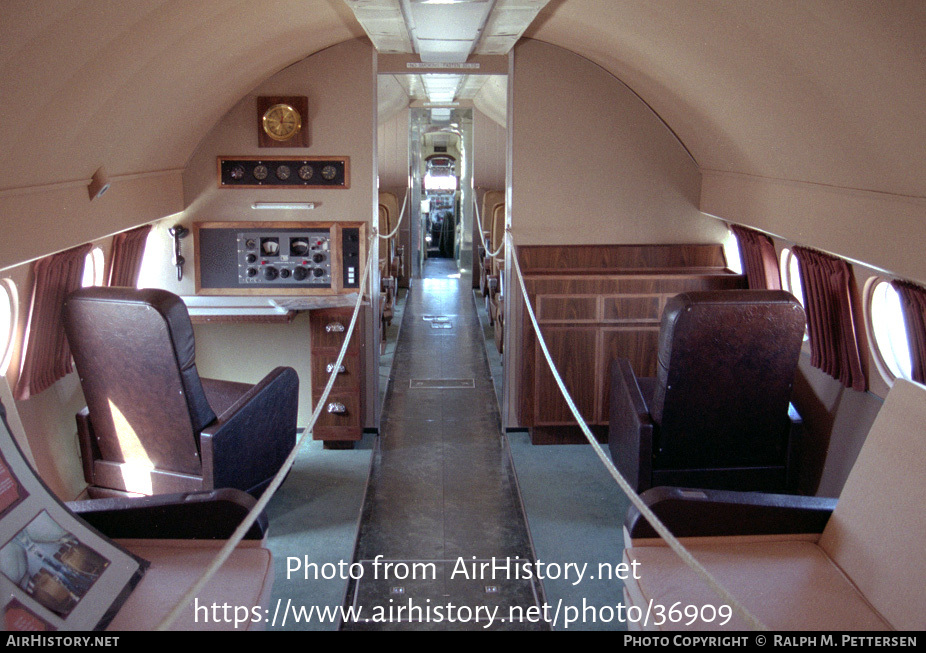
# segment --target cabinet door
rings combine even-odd
[[[592,423],[595,417],[596,390],[599,365],[597,351],[597,328],[552,327],[548,325],[541,329],[558,371],[583,418]],[[575,424],[576,422],[563,397],[539,346],[535,349],[535,393],[534,400],[536,425],[556,425]]]
[[[601,335],[602,341],[601,348],[603,369],[600,376],[601,382],[598,420],[606,425],[610,419],[609,410],[610,386],[610,370],[611,362],[619,358],[628,358],[637,377],[654,377],[656,372],[659,324],[648,327],[640,326],[629,328],[603,329]]]

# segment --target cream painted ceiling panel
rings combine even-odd
[[[0,190],[87,179],[100,164],[113,176],[183,167],[200,139],[231,106],[264,79],[307,55],[344,40],[363,36],[348,9],[337,0],[264,0],[253,2],[223,0],[119,2],[109,0],[6,2],[0,15],[0,140],[6,172],[0,180]]]
[[[525,34],[573,51],[601,65],[636,91],[680,138],[704,171],[713,170],[926,198],[926,4],[920,0],[769,0],[765,1],[729,0],[551,0]],[[112,0],[5,0],[0,15],[0,152],[5,165],[0,191],[87,179],[102,164],[112,176],[184,167],[199,140],[242,96],[281,69],[335,43],[363,36],[363,31],[343,0],[151,0],[127,2]]]
[[[921,197],[926,196],[926,4],[917,0],[882,2],[831,0],[784,1],[676,0],[643,3],[636,0],[552,0],[525,35],[559,45],[598,63],[633,88],[679,136],[704,170],[716,170]]]

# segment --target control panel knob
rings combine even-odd
[[[324,276],[325,272],[326,271],[322,268],[316,268],[312,271],[315,277],[319,277]]]
[[[308,270],[302,266],[297,266],[293,272],[293,276],[295,280],[299,281],[303,281],[308,275]]]
[[[277,269],[271,266],[264,268],[264,276],[266,280],[271,281],[276,279],[278,275]]]
[[[251,253],[247,255],[246,260],[248,264],[252,264],[252,263],[256,262],[257,258],[255,254]]]
[[[316,263],[320,263],[324,261],[325,260],[325,256],[321,253],[317,253],[313,255],[313,261]]]
[[[256,268],[250,267],[247,271],[247,276],[250,277],[254,277],[258,274],[258,270]]]
[[[289,277],[291,273],[289,269],[283,268],[280,272],[280,277],[284,279],[289,278]]]

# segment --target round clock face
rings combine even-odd
[[[275,104],[267,109],[262,118],[262,126],[266,134],[272,139],[278,141],[287,141],[294,137],[301,129],[301,116],[293,107],[287,104]]]
[[[285,165],[279,165],[276,170],[276,175],[278,179],[282,180],[286,180],[291,176],[291,171],[289,167]]]
[[[314,170],[312,166],[307,163],[299,168],[298,173],[299,177],[303,180],[310,180],[314,174]]]
[[[240,165],[236,165],[230,170],[229,174],[232,179],[238,180],[243,178],[245,174],[245,170],[244,166]]]
[[[256,166],[253,170],[253,175],[256,179],[260,180],[264,180],[268,175],[268,169],[265,165],[261,164]]]
[[[331,180],[335,178],[337,171],[336,167],[332,165],[325,165],[321,172],[322,177],[327,180]]]

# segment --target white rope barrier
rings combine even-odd
[[[371,267],[372,258],[369,253],[373,237],[371,233],[368,244],[368,256],[358,292],[358,296],[343,344],[323,392],[319,399],[308,425],[279,470],[251,510],[216,555],[208,567],[190,589],[184,594],[171,611],[157,627],[157,630],[167,630],[176,620],[184,609],[203,588],[231,554],[264,509],[285,478],[299,451],[311,433],[332,388],[344,358],[357,321]]]
[[[477,221],[479,235],[484,249],[486,249],[487,254],[486,255],[494,259],[498,259],[497,255],[501,252],[504,247],[505,240],[503,237],[501,244],[499,244],[498,248],[495,252],[491,252],[486,242],[485,237],[484,229],[477,204],[477,199],[474,192],[473,199],[473,205]]]
[[[569,408],[591,446],[610,474],[633,504],[673,551],[692,569],[735,611],[755,630],[768,630],[768,628],[750,612],[704,568],[678,540],[644,502],[614,465],[595,438],[574,403],[553,361],[532,308],[514,247],[513,236],[509,228],[506,232],[506,238],[512,242],[511,256],[514,271],[517,276],[526,309],[541,349],[557,384]]]

